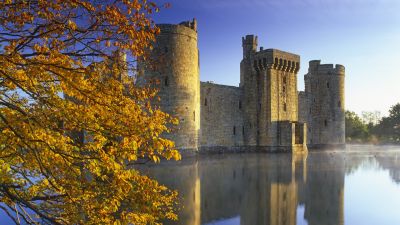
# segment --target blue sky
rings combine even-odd
[[[303,90],[303,75],[307,72],[309,60],[321,59],[322,63],[343,64],[346,68],[346,108],[355,112],[380,110],[385,116],[390,106],[400,102],[400,0],[394,0],[176,0],[162,1],[158,0],[159,3],[171,2],[171,8],[162,10],[154,19],[159,23],[177,23],[195,17],[198,21],[201,80],[230,85],[238,85],[240,78],[239,64],[242,57],[241,37],[247,34],[254,34],[259,36],[259,46],[266,48],[275,48],[301,55],[301,69],[298,75],[298,84],[299,90]]]

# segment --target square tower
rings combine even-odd
[[[300,67],[300,57],[294,54],[274,49],[266,49],[260,48],[260,51],[256,51],[250,43],[252,36],[247,36],[243,40],[243,47],[244,57],[241,63],[241,86],[243,89],[243,97],[245,109],[244,118],[245,129],[248,131],[244,138],[245,144],[273,150],[285,150],[306,149],[305,136],[306,138],[306,126],[302,123],[298,123],[298,105],[297,82],[297,73]]]

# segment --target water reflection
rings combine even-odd
[[[204,156],[183,161],[178,163],[166,163],[162,165],[142,168],[145,172],[171,188],[180,190],[182,208],[179,213],[180,220],[176,223],[166,222],[166,224],[183,224],[198,225],[203,224],[212,225],[232,224],[251,225],[263,224],[274,225],[292,225],[301,224],[316,225],[333,225],[354,224],[345,222],[345,176],[367,168],[373,168],[378,171],[387,169],[394,182],[399,182],[400,160],[400,149],[393,149],[389,150],[376,148],[366,150],[365,147],[351,147],[345,151],[315,152],[300,154],[237,154]]]

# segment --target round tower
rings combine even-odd
[[[179,125],[172,128],[172,132],[164,136],[175,142],[176,147],[180,150],[197,150],[199,137],[200,123],[200,91],[199,68],[199,56],[197,36],[197,22],[194,20],[187,22],[183,22],[180,24],[161,24],[157,25],[160,29],[160,34],[157,35],[155,44],[151,54],[152,66],[146,66],[144,73],[139,79],[143,79],[148,82],[156,80],[156,86],[159,90],[158,96],[160,97],[160,102],[156,105],[160,105],[161,109],[166,112],[179,119]]]
[[[335,105],[332,109],[333,111],[333,130],[337,144],[341,145],[345,144],[345,90],[344,92],[345,84],[345,67],[341,65],[337,64],[335,67],[334,72],[332,78],[332,100]]]
[[[306,86],[306,92],[308,92],[310,97],[309,102],[310,103],[309,110],[310,114],[308,124],[309,129],[310,127],[309,142],[310,146],[315,147],[323,147],[328,146],[337,147],[344,146],[345,142],[345,112],[344,103],[345,105],[344,87],[345,69],[343,65],[321,64],[319,60],[314,60],[310,62],[309,73],[305,76]]]

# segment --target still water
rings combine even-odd
[[[303,154],[232,154],[201,156],[183,160],[177,163],[165,163],[155,166],[147,166],[142,168],[145,173],[171,188],[179,190],[182,209],[179,212],[179,222],[175,223],[166,222],[166,224],[199,225],[320,225],[391,225],[400,224],[400,147],[348,146],[346,150],[342,150],[318,152],[313,151]]]

